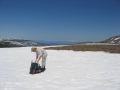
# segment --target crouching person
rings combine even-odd
[[[47,52],[42,48],[40,48],[32,47],[31,50],[32,52],[36,52],[36,58],[35,63],[40,63],[38,62],[42,59],[40,66],[41,64],[41,72],[44,72],[46,68],[45,68],[47,56]]]

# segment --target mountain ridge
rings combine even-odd
[[[0,47],[22,47],[35,46],[44,46],[44,45],[31,40],[25,40],[20,38],[20,39],[4,38],[6,39],[0,39]]]
[[[47,42],[43,41],[45,42],[39,41],[41,42],[31,40],[27,40],[20,38],[15,39],[17,38],[3,38],[5,39],[0,39],[0,47],[23,47],[34,46],[38,46],[53,45],[64,45],[79,44],[91,43],[95,44],[92,42],[81,42],[81,43],[78,41],[74,42],[70,41],[54,41],[56,42],[49,41]],[[102,43],[105,44],[103,43],[112,44],[120,44],[120,35],[116,35],[118,36],[113,36],[107,39],[100,42],[96,42],[98,43]]]
[[[101,43],[105,43],[114,44],[120,44],[120,35],[116,35],[118,36],[114,36],[102,41],[101,42]]]

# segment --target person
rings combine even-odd
[[[47,52],[42,48],[32,47],[31,50],[32,52],[36,52],[36,58],[35,63],[39,63],[39,62],[42,57],[41,66],[41,70],[42,72],[45,71],[46,68],[45,68],[47,56]]]

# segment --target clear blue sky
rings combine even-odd
[[[50,40],[54,41],[58,40],[59,41],[68,40],[89,41],[100,41],[116,35],[120,35],[120,0],[0,0],[0,38],[22,38],[32,40]]]

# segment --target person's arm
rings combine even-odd
[[[37,64],[39,62],[42,57],[43,56],[39,56],[38,60],[37,58]]]
[[[39,50],[39,53],[36,54],[36,61],[34,62],[38,63],[42,57],[43,55],[43,54],[42,50]]]
[[[36,61],[38,59],[38,55],[36,55]]]
[[[37,63],[38,56],[36,54],[36,58],[35,63]]]
[[[38,56],[40,57],[36,57],[35,63],[38,63],[42,57],[43,56]]]

